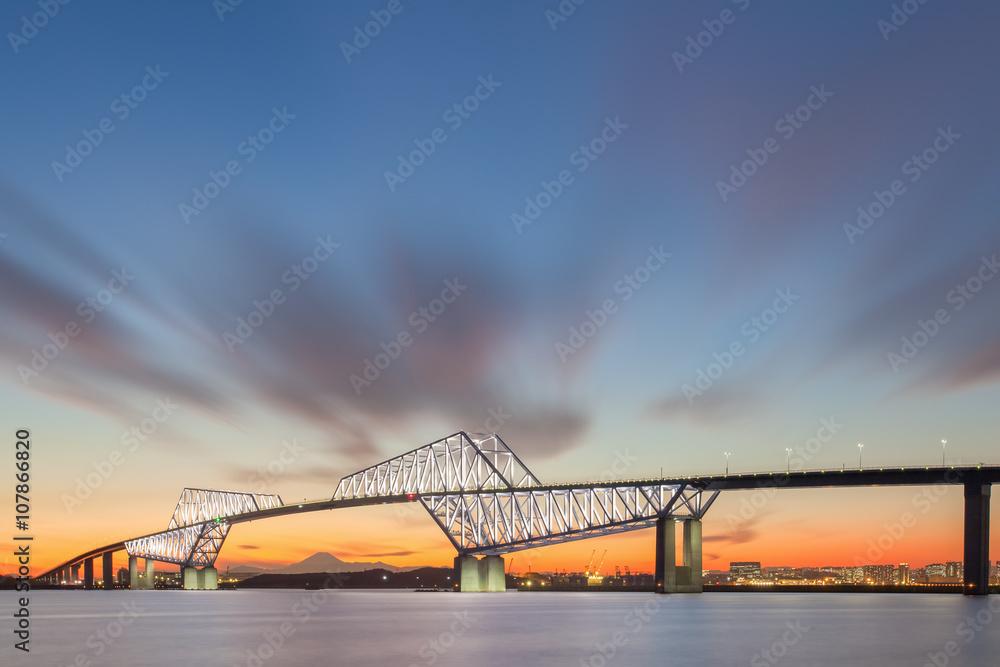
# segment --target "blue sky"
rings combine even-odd
[[[988,273],[1000,245],[997,223],[997,8],[985,3],[926,3],[885,38],[878,21],[891,21],[892,3],[586,2],[554,26],[546,15],[558,2],[425,3],[402,0],[390,22],[347,60],[343,47],[390,3],[243,3],[221,17],[211,3],[65,5],[27,40],[4,40],[0,148],[0,356],[6,369],[0,389],[10,428],[26,423],[49,435],[53,527],[68,517],[59,498],[166,396],[181,406],[107,484],[108,500],[141,489],[169,507],[182,485],[241,488],[291,437],[306,445],[306,454],[271,484],[276,491],[312,497],[328,496],[340,476],[460,429],[483,430],[492,409],[508,415],[498,432],[541,479],[597,478],[627,448],[638,460],[626,474],[719,472],[727,450],[739,470],[775,469],[831,415],[844,426],[804,467],[856,464],[859,441],[870,464],[935,462],[945,437],[956,460],[995,460],[1000,343],[1000,280],[988,282],[959,309],[950,291]],[[232,352],[223,339],[277,288],[284,301]],[[88,323],[76,308],[125,268],[134,278]],[[889,356],[941,309],[947,317],[907,364],[894,369]],[[350,380],[402,333],[412,340],[360,393]],[[70,321],[81,330],[36,376],[19,371]],[[578,350],[561,358],[557,348],[610,298],[614,310]],[[445,140],[392,190],[385,175],[437,132]],[[683,390],[736,342],[745,350],[697,397]],[[900,194],[863,234],[844,229],[897,180]],[[115,126],[71,172],[54,166],[106,119]],[[295,290],[282,276],[316,252],[319,238],[337,246]],[[572,179],[528,226],[511,221],[558,180],[564,169]],[[203,211],[185,217],[182,211],[232,160],[236,167]],[[652,250],[670,255],[629,298],[615,286],[647,265]],[[796,295],[790,306],[754,337],[744,327],[774,304],[778,292]],[[41,10],[20,0],[0,12],[4,33],[22,33],[22,18]],[[914,181],[905,164],[929,148],[935,160]],[[420,332],[412,313],[443,308]],[[125,118],[120,98],[147,81]],[[252,161],[240,146],[263,129]],[[435,306],[450,280],[466,286]],[[730,176],[756,154],[744,182]],[[449,108],[469,107],[457,128]],[[158,471],[152,482],[128,468]],[[593,160],[577,151],[596,140]]]

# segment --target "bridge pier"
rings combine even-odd
[[[218,573],[216,568],[212,567],[207,567],[199,569],[194,567],[183,567],[182,572],[183,588],[186,590],[218,590]]]
[[[702,566],[702,525],[699,519],[683,519],[682,566],[676,565],[676,521],[669,517],[659,517],[656,523],[656,559],[655,584],[657,593],[701,593],[703,589]]]
[[[84,588],[91,591],[94,587],[93,557],[84,559],[84,575],[83,579],[84,583]]]
[[[504,592],[506,588],[506,579],[504,558],[497,555],[486,556],[481,559],[470,555],[460,555],[455,558],[455,572],[460,592]]]
[[[145,560],[145,580],[143,583],[143,589],[148,590],[155,590],[155,570],[154,572],[155,562],[153,559],[147,558]]]
[[[104,590],[114,590],[115,586],[115,581],[113,569],[113,560],[112,558],[113,552],[106,552],[102,554],[103,578]]]
[[[128,559],[129,579],[129,586],[131,590],[139,590],[138,561],[138,557],[129,555]]]
[[[76,564],[69,568],[70,575],[69,580],[74,583],[79,580],[80,576],[79,577],[80,565]]]
[[[970,480],[964,484],[965,506],[964,529],[964,583],[963,592],[967,595],[988,595],[990,561],[989,563],[989,538],[991,485],[980,480]]]

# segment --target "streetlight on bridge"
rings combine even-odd
[[[792,451],[792,449],[790,448],[786,448],[786,472],[790,472],[790,455]]]
[[[859,470],[862,469],[862,457],[863,449],[864,445],[861,443],[858,444],[859,452]]]
[[[730,452],[724,452],[724,453],[726,457],[726,476],[728,476],[729,470],[729,458],[731,454]]]
[[[946,461],[945,456],[947,440],[943,439],[941,440],[942,446],[942,467],[946,466]]]

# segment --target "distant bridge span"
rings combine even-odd
[[[1000,480],[1000,466],[891,467],[772,472],[542,485],[497,435],[480,436],[459,432],[341,479],[332,498],[288,504],[271,495],[185,488],[167,530],[113,543],[76,555],[37,578],[57,582],[72,579],[82,562],[85,587],[93,587],[93,558],[102,557],[105,588],[113,587],[112,553],[127,550],[132,588],[151,584],[154,561],[181,565],[186,588],[215,588],[218,577],[213,565],[233,524],[292,514],[391,503],[418,502],[429,512],[457,549],[456,565],[462,590],[503,590],[503,553],[656,526],[656,583],[660,592],[701,592],[701,519],[722,490],[754,490],[762,488],[814,488],[935,485],[963,485],[965,492],[965,593],[975,595],[988,594],[990,486]],[[676,523],[683,523],[684,563],[675,564]],[[139,581],[137,558],[145,558],[146,578]]]

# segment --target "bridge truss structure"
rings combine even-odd
[[[456,493],[502,488],[512,489],[539,485],[539,481],[496,434],[474,438],[462,431],[360,471],[341,480],[332,500],[341,500],[427,493]]]
[[[225,518],[283,506],[280,496],[214,490],[185,488],[182,492],[169,524],[167,531],[125,542],[126,551],[130,556],[141,557],[184,566],[212,567],[232,524]]]
[[[669,516],[679,521],[702,518],[720,492],[712,490],[705,499],[702,490],[684,485],[645,484],[623,485],[578,488],[437,494],[421,496],[420,501],[450,539],[460,555],[495,555],[552,544],[652,527],[660,517]]]
[[[471,434],[461,431],[340,479],[332,498],[307,505],[284,505],[278,495],[186,488],[181,494],[166,531],[123,542],[128,555],[190,567],[212,567],[233,524],[256,518],[294,512],[393,502],[419,502],[441,527],[460,555],[494,555],[556,543],[650,527],[665,516],[679,520],[700,519],[719,493],[681,482],[615,482],[544,486],[497,434]]]

